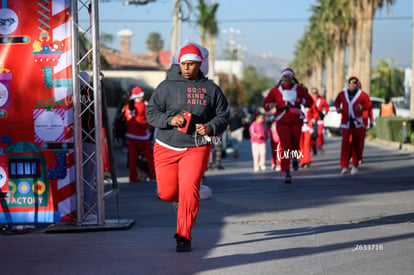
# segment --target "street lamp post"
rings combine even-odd
[[[235,42],[234,39],[234,34],[241,34],[241,30],[235,29],[232,27],[228,28],[230,29],[225,29],[224,28],[223,33],[228,33],[229,35],[229,43],[228,41],[229,47],[229,91],[231,91],[232,90],[233,76],[232,70],[233,54]]]

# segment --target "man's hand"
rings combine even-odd
[[[210,130],[208,126],[204,124],[198,124],[197,123],[196,128],[197,133],[203,136],[209,135]]]
[[[184,127],[185,125],[185,120],[183,116],[181,115],[177,115],[173,117],[171,121],[171,126],[180,127]]]

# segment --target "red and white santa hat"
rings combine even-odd
[[[361,83],[359,79],[355,76],[350,76],[348,79],[348,83],[352,82],[350,81],[352,80],[356,80],[358,83],[357,87],[360,88],[361,88]]]
[[[359,79],[355,76],[351,76],[348,78],[348,82],[350,82],[352,80],[357,80],[358,83],[359,81]]]
[[[292,77],[295,77],[295,73],[291,68],[287,68],[281,71],[281,77],[289,75]]]
[[[203,60],[201,63],[200,71],[206,76],[207,76],[209,69],[209,59],[208,61],[209,54],[208,50],[195,42],[188,40],[187,40],[176,50],[172,59],[172,63],[175,64],[179,64],[178,57],[179,57],[181,48],[186,46],[192,44],[198,47],[202,55]]]
[[[145,96],[143,91],[140,87],[137,86],[133,88],[131,94],[130,99],[135,99],[141,97]]]
[[[199,48],[193,44],[188,44],[190,45],[185,46],[180,49],[180,53],[178,59],[179,63],[181,63],[185,61],[194,61],[199,62],[203,61],[203,57],[201,52]]]

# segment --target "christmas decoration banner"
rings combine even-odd
[[[75,188],[73,140],[72,65],[70,14],[70,0],[0,0],[0,205],[0,223],[14,224],[19,223],[51,223],[74,220],[76,212],[76,192]]]

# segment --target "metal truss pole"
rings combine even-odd
[[[80,94],[79,67],[79,41],[75,38],[79,37],[78,14],[78,5],[77,1],[71,1],[71,11],[72,15],[71,17],[72,55],[72,68],[73,90],[74,119],[74,132],[75,164],[82,163],[82,159],[81,118]],[[77,216],[78,222],[83,216],[84,211],[83,204],[83,184],[82,180],[83,174],[83,170],[81,165],[75,165],[75,171],[76,193],[77,203],[76,201]]]
[[[100,71],[99,16],[98,0],[75,0],[71,2],[72,67],[74,118],[75,168],[76,191],[77,225],[83,225],[77,228],[83,230],[116,229],[129,227],[135,221],[122,219],[110,220],[105,220],[105,201],[115,195],[118,197],[119,192],[115,170],[111,141],[108,130],[108,122],[103,120],[103,113],[107,112],[103,94],[103,76]],[[108,144],[112,181],[112,190],[104,194],[104,159],[103,148]],[[92,128],[82,124],[82,118],[85,114],[90,115],[94,122]],[[84,27],[79,24],[79,13],[88,13],[89,21]],[[71,231],[75,228],[67,228],[60,226],[47,231],[52,232],[60,232]],[[88,68],[89,74],[89,80],[81,76],[81,68]],[[85,171],[85,167],[94,167],[94,172],[92,178],[84,175],[90,171]],[[82,36],[89,41],[89,46],[83,49],[80,41]],[[85,138],[93,142],[92,150],[88,149],[84,142]],[[86,97],[81,91],[81,86],[89,92]],[[104,139],[105,135],[103,125],[105,125],[107,140],[106,145]]]
[[[84,1],[79,1],[71,1],[72,21],[72,54],[73,76],[74,125],[75,147],[75,161],[77,196],[77,219],[78,223],[83,223],[86,219],[90,222],[96,221],[97,224],[101,225],[105,223],[104,187],[103,164],[103,128],[97,126],[102,125],[102,99],[99,50],[99,34],[98,0]],[[86,26],[81,26],[78,21],[80,12],[89,13],[90,19]],[[93,128],[82,124],[81,116],[92,114],[93,124]],[[83,35],[89,41],[89,45],[84,52],[80,51],[80,37]],[[82,78],[80,73],[82,65],[89,68],[88,73],[89,79]],[[91,140],[94,145],[92,150],[88,150],[83,141],[84,138]],[[85,167],[94,167],[92,177],[87,177],[84,173]],[[88,96],[81,94],[81,86],[88,90]],[[80,29],[83,33],[80,36]],[[89,94],[93,95],[91,98]]]
[[[74,90],[73,89],[75,121],[75,139],[76,171],[77,195],[77,212],[78,222],[82,223],[86,216],[91,217],[96,217],[97,224],[101,225],[105,223],[104,187],[103,164],[103,128],[98,126],[102,124],[102,100],[99,49],[99,33],[98,0],[92,0],[90,1],[71,1],[72,9],[72,47]],[[80,53],[79,48],[79,29],[85,30],[85,34],[90,34],[88,38],[90,46],[85,53]],[[82,126],[81,116],[88,112],[93,115],[94,125],[93,130]],[[84,28],[79,25],[78,14],[81,11],[90,13],[90,18],[89,25]],[[90,68],[92,81],[86,80],[79,75],[81,64],[86,64]],[[82,140],[82,135],[87,135],[90,140],[94,141],[95,147],[92,152],[85,149]],[[85,166],[95,166],[93,178],[85,176],[83,172]],[[81,94],[80,90],[81,85],[86,87],[94,97],[85,97]],[[88,185],[87,189],[92,190],[94,194],[88,194],[88,199],[86,202],[85,192],[92,192],[87,190],[83,187]],[[96,199],[92,201],[88,200],[92,195]],[[94,136],[90,135],[94,132]]]
[[[99,49],[99,31],[98,0],[84,1],[79,1],[71,1],[72,21],[72,51],[74,119],[76,177],[77,213],[77,217],[78,223],[83,223],[87,217],[93,217],[90,222],[95,220],[99,226],[105,223],[104,183],[103,166],[103,128],[98,126],[102,124],[102,94],[101,83]],[[83,52],[80,51],[80,35],[79,31],[80,29],[89,41],[90,46]],[[93,129],[91,129],[82,124],[82,115],[89,114],[93,114],[92,119],[94,120]],[[90,22],[85,26],[79,26],[79,12],[89,13],[90,17]],[[92,75],[89,80],[82,78],[80,74],[81,65],[86,65]],[[84,147],[82,136],[87,136],[87,138],[93,141],[95,146],[92,152]],[[84,167],[95,167],[93,178],[84,176]],[[87,97],[81,94],[81,85],[88,88],[93,97]],[[88,194],[88,200],[86,200],[85,192],[93,193],[95,194]],[[90,197],[95,198],[90,202]]]
[[[99,39],[99,6],[97,0],[91,0],[91,18],[92,26],[91,31],[92,39],[92,54],[93,76],[94,89],[93,89],[95,105],[94,103],[95,125],[95,143],[96,175],[96,192],[97,220],[100,225],[105,223],[105,214],[104,191],[104,177],[103,173],[104,169],[103,145],[104,144],[103,139],[102,116],[102,89],[101,85],[100,62]]]

